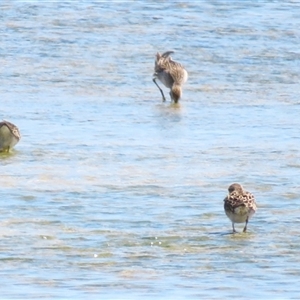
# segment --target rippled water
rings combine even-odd
[[[0,242],[1,282],[0,293],[2,298],[136,299],[145,298],[153,299],[198,298],[215,299],[234,298],[295,299],[299,297],[300,263],[300,215],[299,189],[300,179],[299,100],[300,34],[299,3],[295,1],[263,1],[135,2],[107,3],[87,1],[81,3],[27,2],[5,1],[0,4],[1,31],[0,48],[0,77],[1,117],[18,125],[23,138],[10,155],[0,155],[1,211]],[[174,59],[183,63],[190,74],[180,105],[161,102],[161,96],[152,79],[155,52],[175,49]],[[231,182],[239,182],[256,196],[259,210],[249,224],[249,233],[232,235],[230,222],[223,212],[223,199]]]

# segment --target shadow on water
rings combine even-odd
[[[208,235],[212,235],[223,236],[232,235],[235,233],[231,232],[212,232],[208,233]]]
[[[169,102],[160,102],[162,103],[156,105],[155,107],[154,116],[157,123],[158,128],[164,131],[166,130],[171,133],[179,132],[178,131],[181,126],[183,118],[183,110],[181,105],[180,104],[176,104]]]
[[[180,103],[168,102],[161,102],[161,103],[156,105],[156,110],[158,113],[157,115],[165,121],[166,120],[176,123],[176,122],[180,122],[182,119],[182,115],[183,111],[182,106]]]
[[[3,160],[11,158],[17,155],[17,153],[14,149],[13,151],[7,152],[1,152],[0,150],[0,159],[4,159]]]
[[[251,237],[253,237],[253,234],[249,232],[243,233],[245,232],[237,232],[233,233],[232,231],[223,232],[217,231],[219,232],[212,232],[208,233],[208,235],[217,236],[226,236],[231,237],[235,239],[243,239]]]

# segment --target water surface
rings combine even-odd
[[[152,298],[167,299],[200,298],[215,299],[234,298],[295,299],[299,297],[300,262],[299,149],[299,43],[300,33],[299,4],[294,1],[211,1],[166,3],[151,2],[113,3],[86,1],[80,4],[49,2],[5,2],[0,5],[1,28],[0,59],[2,70],[0,77],[1,117],[18,125],[23,138],[11,154],[0,156],[1,214],[0,223],[1,297],[8,299],[62,298],[71,299],[129,299]],[[174,49],[173,59],[182,62],[190,74],[179,105],[161,102],[161,95],[152,80],[155,53]],[[259,210],[249,224],[249,233],[232,235],[230,222],[223,212],[223,201],[229,184],[239,182],[256,196]]]

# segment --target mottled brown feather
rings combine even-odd
[[[228,189],[228,194],[224,200],[224,209],[228,217],[232,222],[233,230],[235,233],[234,223],[241,223],[245,222],[246,224],[244,228],[244,232],[246,231],[248,222],[255,212],[257,208],[254,196],[249,192],[245,191],[240,184],[235,183],[230,185]]]
[[[174,51],[168,51],[162,54],[158,53],[157,52],[156,57],[154,71],[154,77],[160,80],[166,87],[171,89],[170,94],[171,98],[174,102],[178,102],[182,94],[182,86],[186,81],[188,77],[188,74],[184,67],[179,63],[172,60],[170,56]]]

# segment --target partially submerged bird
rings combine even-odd
[[[249,192],[245,191],[241,185],[237,183],[229,185],[228,192],[229,192],[227,196],[224,200],[224,209],[226,214],[232,223],[233,233],[237,232],[234,227],[234,223],[244,223],[245,221],[245,226],[242,232],[246,232],[249,219],[253,216],[257,208],[254,196]]]
[[[156,56],[154,72],[153,77],[153,81],[159,89],[162,95],[163,101],[167,101],[162,90],[157,83],[155,79],[159,79],[167,88],[170,88],[170,96],[173,101],[177,103],[181,97],[182,93],[182,85],[186,82],[188,78],[188,74],[184,67],[179,63],[172,60],[169,54],[175,53],[172,51],[168,51],[162,54],[158,53],[157,52]]]
[[[0,124],[0,152],[9,152],[19,141],[21,137],[18,127],[11,123],[7,121],[3,120]]]

